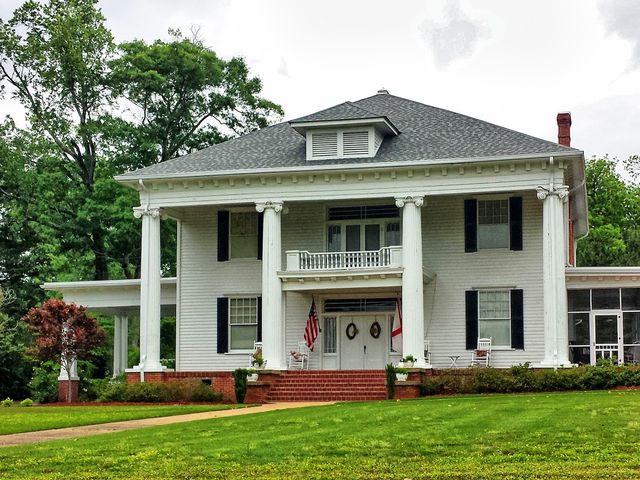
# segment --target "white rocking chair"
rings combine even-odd
[[[472,353],[471,362],[470,367],[479,366],[489,367],[490,365],[491,352],[492,342],[492,338],[490,337],[488,338],[478,338],[477,344],[477,348]]]
[[[431,357],[430,342],[427,338],[424,341],[424,358],[426,363],[430,365],[431,363]]]
[[[249,359],[249,366],[252,368],[256,368],[255,361],[255,359],[259,357],[262,358],[262,351],[263,353],[262,347],[263,345],[261,341],[256,341],[255,343],[254,341],[254,346],[253,351]]]
[[[298,343],[297,350],[290,351],[289,358],[289,362],[288,368],[294,370],[292,369],[297,369],[301,370],[309,368],[309,363],[310,351],[305,342],[303,341]]]

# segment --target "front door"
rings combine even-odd
[[[340,368],[344,370],[359,369],[383,369],[387,361],[387,332],[388,328],[386,315],[346,315],[340,317]]]
[[[602,311],[600,312],[592,312],[592,326],[591,330],[592,334],[591,364],[595,364],[599,358],[614,359],[619,362],[623,359],[620,354],[622,350],[622,316],[619,311]]]

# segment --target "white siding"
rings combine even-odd
[[[458,366],[468,366],[471,352],[466,350],[465,321],[465,290],[480,287],[509,287],[523,289],[524,297],[524,334],[525,350],[495,351],[492,357],[492,366],[507,366],[528,361],[533,363],[542,361],[543,352],[542,225],[542,204],[533,193],[523,193],[523,251],[513,251],[506,249],[487,250],[470,253],[464,253],[464,226],[463,197],[429,197],[423,212],[423,258],[425,269],[437,274],[436,279],[425,288],[425,330],[430,342],[432,364],[436,367],[447,367],[450,362],[448,355],[460,355]]]
[[[422,213],[424,256],[425,269],[438,275],[425,289],[425,326],[431,345],[432,363],[436,368],[449,366],[449,355],[460,355],[459,366],[467,366],[470,354],[465,348],[465,324],[464,291],[473,287],[514,287],[524,289],[524,319],[525,351],[497,351],[493,357],[493,366],[505,366],[526,361],[539,362],[543,357],[542,224],[542,206],[533,192],[523,193],[523,251],[498,250],[464,253],[463,223],[463,197],[429,197]],[[178,327],[180,371],[228,370],[249,365],[249,355],[216,354],[216,298],[220,296],[241,295],[261,295],[261,262],[257,260],[234,260],[217,263],[217,210],[211,206],[184,209],[185,215],[180,224],[181,263],[180,268]],[[282,216],[282,237],[283,259],[285,250],[299,249],[316,252],[325,250],[325,203],[288,203],[288,212]],[[287,292],[285,304],[286,351],[294,350],[302,339],[312,295]],[[310,364],[312,368],[321,368],[322,339],[321,335]],[[321,315],[321,294],[316,294],[316,301]],[[352,297],[365,296],[355,293]],[[353,202],[338,202],[342,205]]]

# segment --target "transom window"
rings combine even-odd
[[[229,233],[230,249],[230,258],[256,258],[258,245],[258,217],[257,212],[245,211],[247,212],[235,212],[233,210],[230,214],[230,229]]]
[[[511,316],[510,293],[508,290],[478,291],[478,333],[481,338],[492,337],[492,346],[511,346]]]
[[[479,249],[505,248],[509,247],[509,199],[499,199],[497,200],[478,200],[477,204],[478,206],[478,230],[477,237]]]
[[[255,296],[248,298],[229,298],[229,344],[230,350],[251,350],[257,338],[258,312],[258,300]]]

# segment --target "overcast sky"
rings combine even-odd
[[[178,28],[185,32],[197,25],[206,44],[223,57],[244,56],[253,72],[264,80],[264,96],[283,105],[287,120],[345,101],[370,96],[383,86],[393,94],[472,116],[542,138],[557,141],[555,117],[558,111],[572,111],[572,146],[584,150],[587,158],[606,154],[621,159],[640,152],[640,0],[473,0],[384,1],[380,0],[324,0],[320,2],[293,0],[103,0],[99,4],[118,42],[139,37],[148,41],[168,38],[167,28]],[[22,1],[1,0],[0,17],[6,19]],[[14,109],[6,101],[0,114]]]

